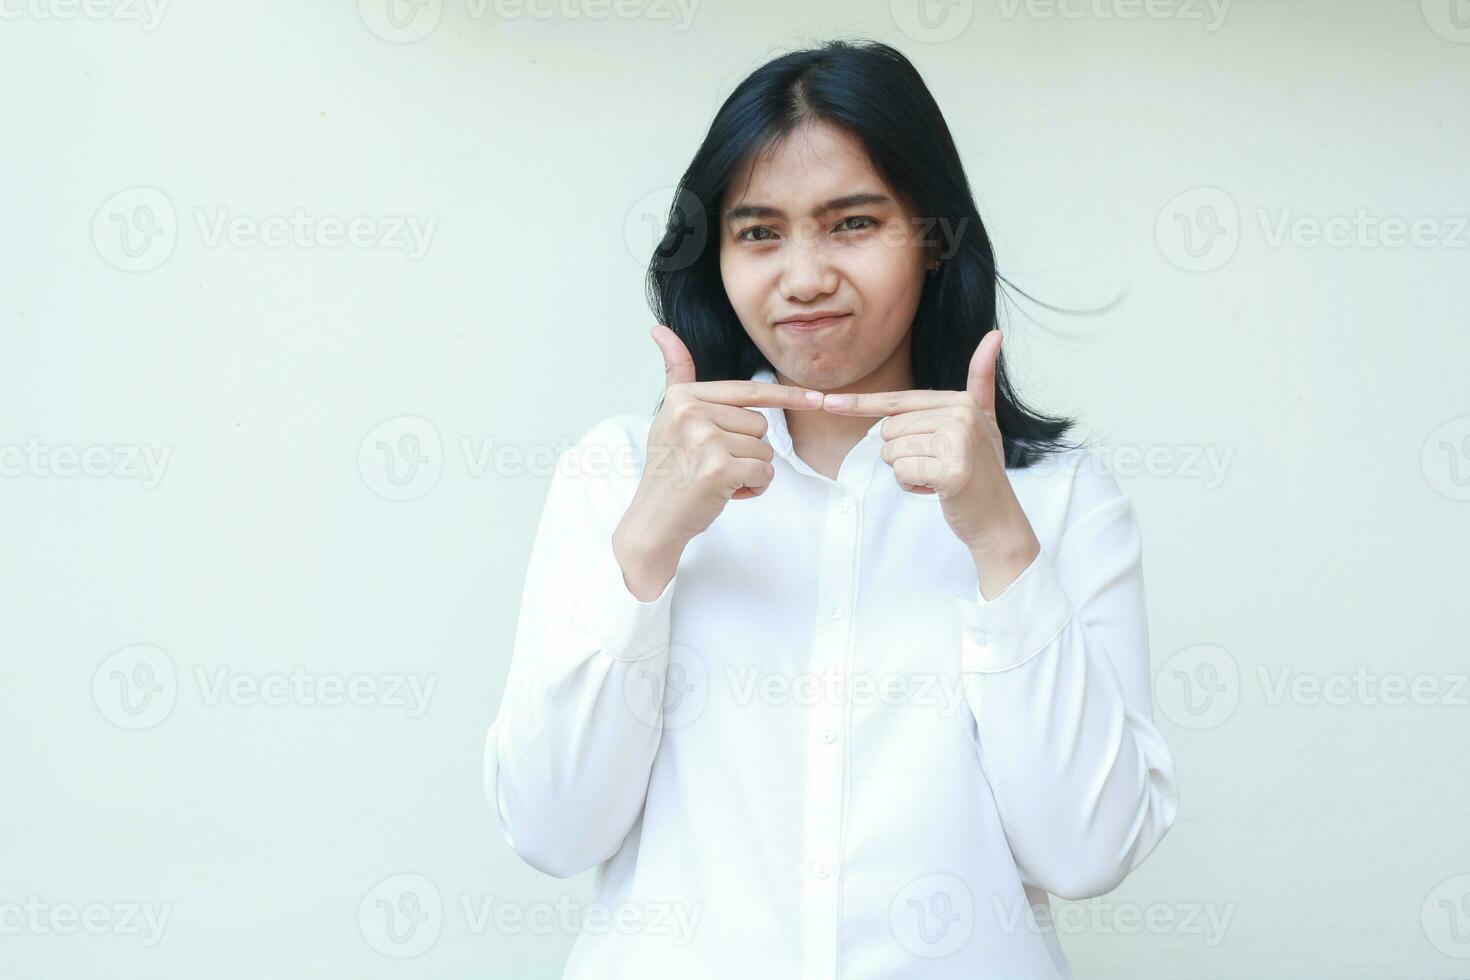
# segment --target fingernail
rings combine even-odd
[[[825,396],[823,403],[824,407],[841,408],[849,407],[853,398],[849,395],[842,394],[836,395],[830,394]]]
[[[818,391],[807,391],[805,396],[808,402],[818,405],[823,404],[823,393]]]

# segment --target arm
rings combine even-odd
[[[631,455],[622,426],[609,420],[597,425],[559,460],[534,539],[523,591],[505,694],[484,746],[484,783],[501,835],[528,864],[556,877],[567,877],[593,867],[615,854],[642,810],[653,760],[660,741],[662,693],[669,654],[670,615],[676,575],[651,599],[641,602],[630,590],[612,546],[613,531],[632,494],[638,477],[619,472]],[[592,461],[582,452],[592,443],[607,445],[612,456],[600,455],[601,475],[584,474],[575,464]]]
[[[1176,818],[1178,800],[1171,755],[1152,719],[1140,530],[1132,507],[1111,475],[1087,461],[1074,468],[1068,522],[1054,550],[1045,546],[1015,580],[988,601],[977,587],[974,599],[956,599],[962,633],[960,640],[966,697],[977,721],[982,766],[991,785],[1010,846],[1024,879],[1064,899],[1086,898],[1110,892],[1156,847]]]

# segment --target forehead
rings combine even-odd
[[[878,174],[859,140],[848,131],[824,122],[813,122],[797,127],[778,142],[760,149],[749,158],[731,181],[722,202],[723,209],[746,202],[777,207],[791,213],[804,213],[813,205],[843,194],[865,189],[894,195]]]

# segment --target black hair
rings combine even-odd
[[[957,148],[939,108],[916,69],[901,52],[882,42],[834,40],[769,60],[742,81],[722,105],[676,190],[662,237],[646,273],[649,303],[656,317],[678,335],[692,355],[698,380],[748,379],[760,366],[772,367],[744,330],[724,288],[719,261],[721,204],[728,186],[750,157],[808,122],[822,121],[842,128],[860,141],[878,174],[939,234],[940,269],[927,275],[912,325],[912,371],[916,388],[964,390],[970,357],[983,336],[996,327],[998,275],[991,242],[978,213]],[[1076,420],[1039,414],[1022,403],[1005,372],[1003,351],[996,365],[996,421],[1004,441],[1007,466],[1021,468],[1069,447],[1061,440]]]

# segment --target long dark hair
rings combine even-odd
[[[774,369],[746,333],[726,294],[720,270],[720,206],[728,185],[751,155],[807,122],[823,121],[845,129],[860,141],[878,173],[927,221],[939,238],[941,266],[926,278],[912,326],[912,370],[916,388],[964,390],[969,360],[982,337],[996,326],[998,280],[991,242],[979,215],[959,155],[940,109],[912,63],[895,48],[880,42],[835,40],[770,60],[742,81],[721,107],[677,187],[661,241],[655,249],[647,273],[648,299],[655,316],[678,335],[692,354],[698,380],[747,379],[761,366]],[[1076,420],[1039,414],[1022,403],[1006,375],[1003,352],[996,365],[996,421],[1004,440],[1007,466],[1021,468],[1069,447],[1061,440]]]

